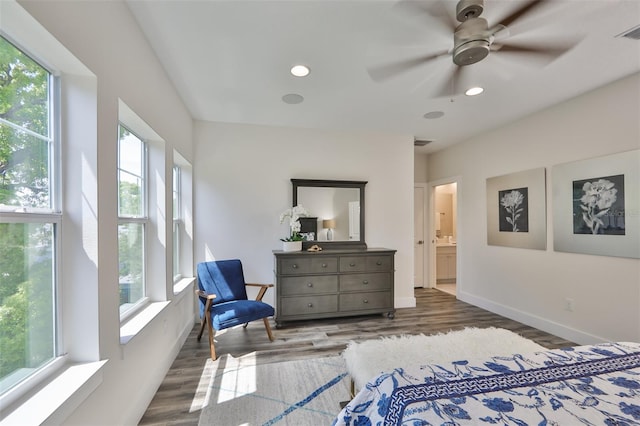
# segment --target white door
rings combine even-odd
[[[425,287],[425,208],[425,201],[426,185],[416,185],[414,188],[414,287]]]

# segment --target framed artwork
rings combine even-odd
[[[544,167],[495,177],[487,178],[487,241],[489,245],[493,245],[544,250],[546,249],[546,172]]]
[[[554,235],[554,251],[632,258],[640,258],[640,149],[600,157],[557,165],[552,168],[552,179]]]

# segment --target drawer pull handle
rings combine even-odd
[[[377,261],[376,264],[376,265],[381,266],[382,264],[382,262],[381,261]]]
[[[366,285],[369,283],[368,280],[363,280],[363,284]]]
[[[312,303],[308,303],[307,307],[308,306],[310,308],[314,307],[313,306],[313,304]]]
[[[292,267],[293,269],[297,269],[298,267],[298,265],[297,264],[293,264]]]
[[[363,303],[367,304],[368,303],[368,299],[364,299],[363,302]]]
[[[322,268],[326,268],[327,266],[326,262],[325,264],[324,262],[322,265]]]
[[[310,283],[307,283],[307,285],[309,288],[313,287],[313,283],[312,282],[308,282]]]
[[[350,267],[354,267],[355,265],[355,263],[350,263],[349,265]]]

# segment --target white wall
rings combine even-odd
[[[428,155],[423,153],[416,152],[414,155],[414,181],[417,183],[424,183],[428,181],[428,173],[427,168],[428,160]]]
[[[365,190],[365,236],[368,247],[384,247],[398,250],[395,259],[395,307],[415,306],[413,291],[413,216],[413,145],[410,139],[374,134],[337,132],[275,127],[196,122],[194,134],[195,140],[195,257],[196,262],[215,259],[240,258],[243,262],[247,281],[273,283],[273,250],[281,248],[280,238],[288,236],[287,226],[279,224],[279,214],[292,205],[292,178],[356,180],[368,181]],[[272,302],[273,293],[269,292],[264,300]]]
[[[553,233],[551,185],[552,180],[551,169],[553,165],[640,148],[640,75],[637,74],[506,126],[429,156],[427,165],[430,182],[452,176],[462,176],[462,203],[458,206],[464,243],[457,248],[462,258],[458,295],[461,299],[550,332],[578,343],[591,343],[599,341],[640,341],[640,260],[557,252],[553,251]],[[547,167],[547,250],[527,250],[487,245],[486,178],[538,167]],[[565,298],[574,299],[574,312],[565,310]]]
[[[83,125],[93,124],[93,138],[84,139],[86,144],[94,144],[84,149],[85,162],[82,176],[90,176],[94,182],[82,182],[83,190],[89,191],[89,201],[97,200],[97,207],[89,212],[95,217],[97,225],[88,237],[97,248],[97,255],[92,264],[97,273],[84,275],[68,273],[64,277],[82,281],[70,286],[91,289],[82,293],[96,295],[81,301],[93,311],[93,316],[77,317],[90,323],[92,327],[86,326],[86,337],[76,333],[66,336],[68,347],[98,345],[99,360],[107,360],[101,385],[66,419],[65,424],[92,425],[136,424],[143,414],[187,335],[194,325],[194,293],[187,290],[179,296],[167,295],[171,302],[150,324],[126,344],[120,345],[120,329],[118,289],[117,202],[116,166],[118,111],[119,100],[123,101],[162,138],[166,155],[165,199],[171,200],[171,163],[174,149],[192,163],[192,120],[130,13],[124,2],[19,1],[21,5],[94,74],[97,95],[93,118]],[[80,356],[76,361],[93,361],[91,351],[75,350]],[[81,200],[75,205],[65,201],[65,208],[82,209]],[[162,278],[171,268],[156,264]],[[71,222],[79,215],[75,213],[68,216]],[[77,297],[64,299],[79,303]],[[170,201],[163,206],[169,212]],[[65,311],[76,308],[66,305]],[[63,234],[63,240],[73,236]],[[171,281],[167,281],[167,288],[171,289]],[[67,173],[70,178],[79,174]]]

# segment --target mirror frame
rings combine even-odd
[[[355,188],[359,189],[360,215],[360,241],[303,241],[303,249],[305,250],[312,245],[316,244],[323,248],[330,249],[367,249],[365,237],[365,187],[367,181],[326,180],[312,179],[291,179],[293,190],[292,198],[293,200],[292,206],[295,207],[298,203],[298,188],[303,187],[322,187],[345,188]]]

